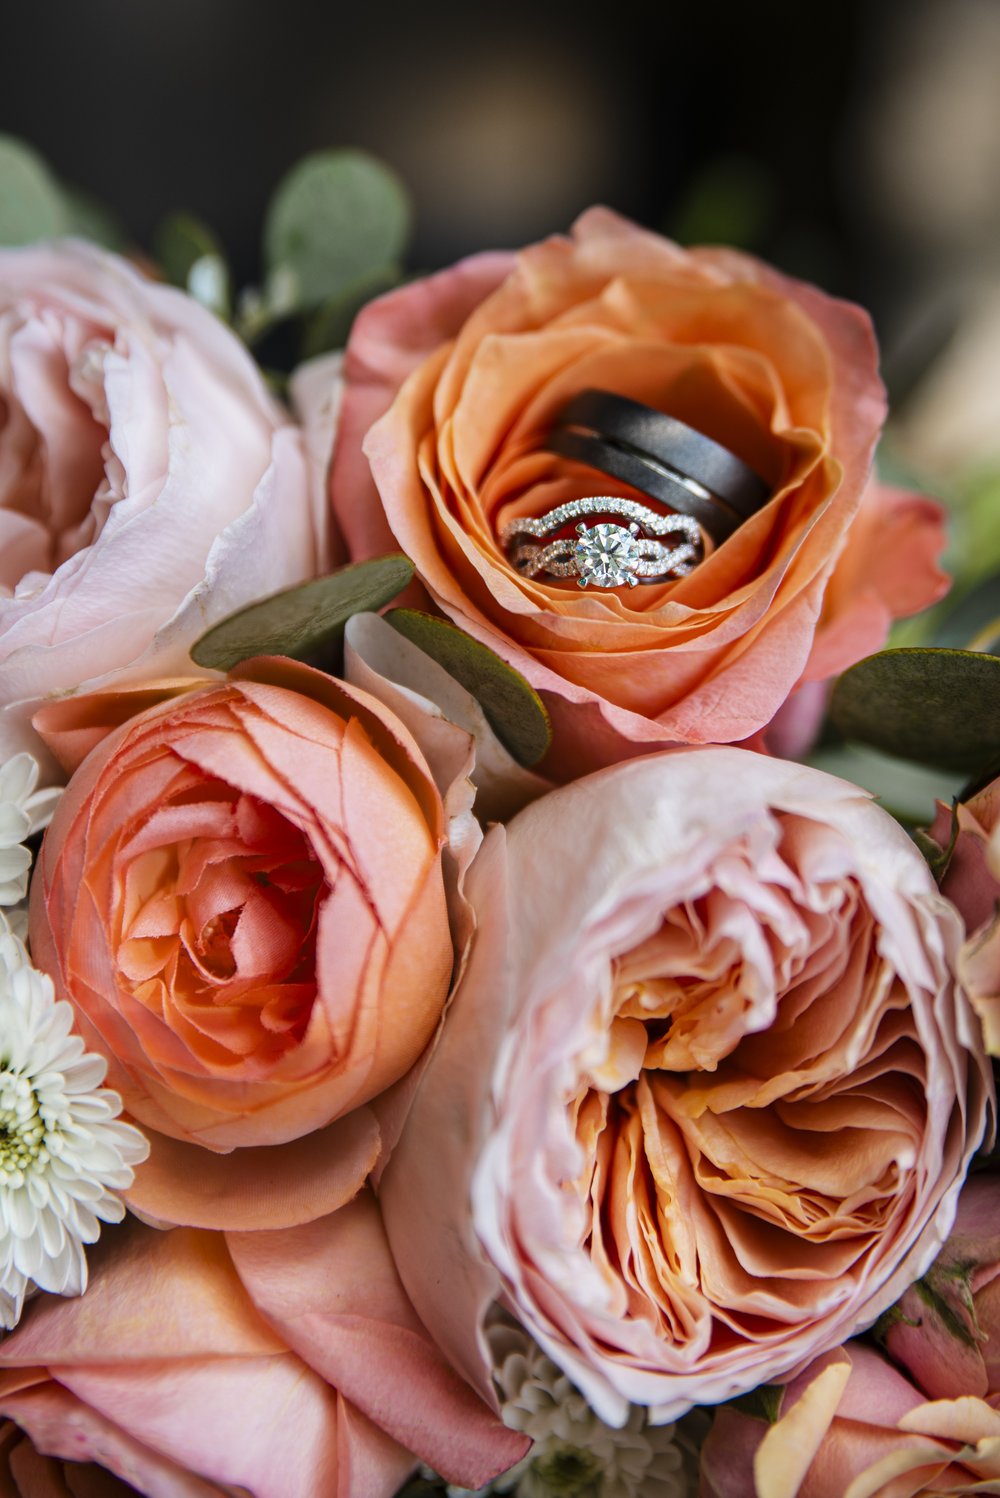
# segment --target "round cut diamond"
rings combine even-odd
[[[640,555],[637,541],[626,527],[610,523],[602,523],[592,527],[579,527],[579,536],[575,548],[575,555],[581,586],[593,583],[601,587],[615,587],[634,582]]]

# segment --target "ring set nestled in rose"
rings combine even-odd
[[[683,576],[767,502],[770,486],[734,453],[677,419],[610,391],[585,390],[559,413],[548,440],[548,449],[643,493],[652,503],[606,494],[565,502],[540,517],[517,517],[502,528],[500,539],[514,566],[526,577],[576,578],[578,586],[610,588],[662,582]],[[589,525],[584,517],[597,517],[598,523]],[[559,535],[575,523],[574,533]]]

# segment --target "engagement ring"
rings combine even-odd
[[[514,566],[527,578],[542,573],[558,578],[576,578],[581,589],[593,584],[607,588],[665,581],[686,575],[704,554],[704,536],[697,522],[684,514],[663,514],[631,500],[616,496],[594,496],[562,504],[540,517],[520,517],[505,524],[500,538]],[[582,516],[620,516],[625,525],[603,520],[591,527],[582,521]],[[577,521],[574,535],[559,537],[555,534]],[[666,544],[660,538],[671,538],[674,544]]]

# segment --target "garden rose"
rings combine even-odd
[[[553,792],[489,835],[465,884],[479,923],[469,963],[380,1191],[391,1241],[416,1310],[468,1380],[488,1394],[480,1329],[488,1304],[499,1296],[607,1421],[624,1421],[629,1400],[662,1420],[784,1376],[878,1317],[929,1264],[950,1230],[958,1191],[989,1114],[993,1087],[975,1019],[951,975],[962,926],[904,831],[854,786],[804,767],[730,748],[702,748],[637,759]]]
[[[960,972],[982,1022],[987,1049],[993,1055],[1000,1056],[1000,778],[954,809],[941,805],[932,832],[943,852],[950,849],[941,888],[957,907],[966,922],[967,938],[959,959]]]
[[[939,595],[943,581],[932,560],[941,546],[940,513],[933,505],[913,510],[903,544],[844,562],[842,597],[835,598],[821,662],[811,654],[832,574],[862,501],[885,406],[866,314],[732,251],[683,249],[597,208],[578,221],[571,239],[553,239],[512,256],[481,256],[376,301],[357,319],[346,354],[344,406],[332,474],[333,505],[352,556],[363,557],[401,545],[437,604],[459,625],[498,651],[544,693],[556,727],[559,775],[662,743],[744,740],[768,723],[800,679],[841,668],[880,643],[889,615],[921,606]],[[613,390],[672,413],[732,448],[774,486],[773,500],[683,580],[618,592],[525,578],[512,567],[497,540],[498,527],[516,515],[543,513],[565,499],[609,491],[608,479],[541,451],[549,423],[572,395],[587,386]],[[884,512],[873,490],[873,542]]]
[[[971,1397],[930,1402],[877,1352],[862,1343],[852,1343],[815,1361],[782,1393],[780,1418],[773,1425],[732,1407],[719,1410],[703,1449],[700,1498],[929,1498],[1000,1490],[1000,1413],[986,1401]]]
[[[0,1488],[30,1498],[59,1489],[33,1485],[40,1466],[93,1463],[82,1471],[74,1466],[66,1491],[116,1495],[113,1476],[143,1493],[171,1498],[205,1498],[245,1490],[257,1498],[390,1498],[416,1464],[417,1454],[471,1485],[485,1480],[523,1454],[525,1442],[505,1429],[443,1363],[405,1299],[370,1195],[322,1220],[282,1234],[248,1234],[256,1242],[245,1250],[222,1235],[185,1228],[164,1234],[132,1223],[108,1236],[95,1255],[91,1287],[81,1300],[37,1300],[17,1331],[0,1345]],[[279,1249],[280,1276],[272,1275],[263,1304],[256,1303],[256,1276],[267,1256]],[[273,1313],[275,1300],[295,1302],[301,1320],[291,1328],[293,1344]],[[344,1358],[344,1350],[362,1342],[365,1355]],[[14,1486],[4,1484],[4,1457]]]
[[[367,694],[286,659],[249,661],[219,685],[180,684],[175,695],[137,715],[129,696],[81,698],[53,707],[38,720],[63,756],[83,755],[116,712],[127,719],[91,751],[66,790],[42,847],[33,881],[30,932],[34,960],[75,1008],[80,1034],[109,1060],[109,1080],[150,1139],[152,1151],[128,1200],[154,1217],[201,1226],[267,1227],[320,1215],[354,1194],[378,1155],[380,1131],[367,1103],[404,1073],[424,1048],[440,1017],[453,961],[441,865],[442,803],[419,750],[401,722]],[[205,1154],[238,1150],[230,1161]]]
[[[325,499],[307,469],[301,433],[272,398],[246,348],[213,314],[177,290],[152,282],[120,258],[78,241],[0,250],[0,760],[21,749],[40,752],[29,719],[45,697],[189,669],[187,650],[211,623],[254,599],[322,572],[329,561]]]

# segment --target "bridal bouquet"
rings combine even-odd
[[[517,1494],[527,1498],[865,1498],[1000,1491],[1000,1178],[991,1152],[1000,1001],[999,525],[958,526],[956,603],[945,603],[943,510],[872,468],[887,410],[867,315],[734,249],[682,248],[599,207],[547,242],[406,279],[407,198],[391,173],[358,152],[318,153],[291,172],[267,210],[263,284],[235,296],[222,248],[197,220],[175,215],[143,254],[21,143],[0,140],[0,958],[0,1488],[4,1494],[390,1498],[394,1493]],[[901,646],[883,650],[894,621],[934,606]]]

